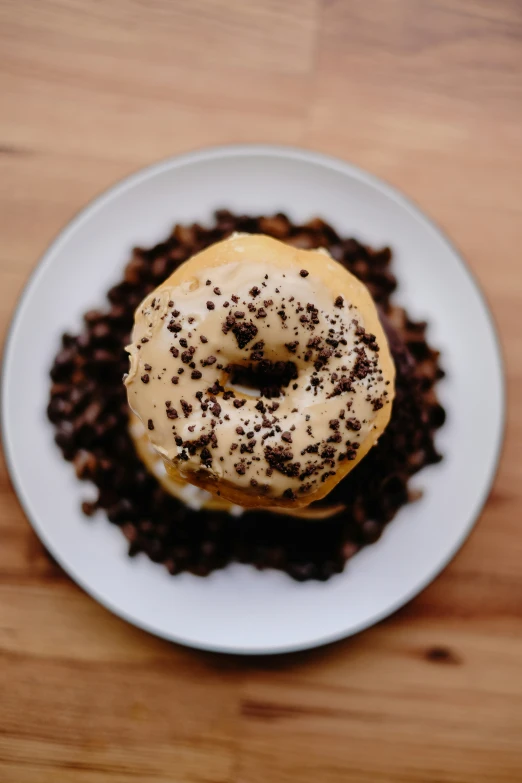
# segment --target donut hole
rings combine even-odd
[[[298,378],[298,370],[296,364],[291,361],[275,361],[264,360],[243,365],[233,364],[228,367],[229,376],[227,386],[241,393],[269,398],[279,397],[283,394],[283,390]]]

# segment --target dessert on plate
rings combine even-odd
[[[354,468],[378,440],[390,418],[394,389],[394,366],[376,308],[364,284],[324,252],[294,248],[264,235],[235,234],[192,257],[147,297],[136,310],[130,353],[130,368],[125,380],[129,404],[148,431],[149,439],[174,481],[185,481],[244,508],[304,507],[327,496],[333,487]],[[238,376],[253,383],[264,375],[263,388],[244,391],[233,380]],[[265,389],[274,367],[280,371],[279,387]]]
[[[51,372],[53,382],[48,412],[65,459],[72,460],[79,478],[92,480],[98,491],[96,500],[82,503],[87,516],[102,508],[129,540],[129,555],[143,552],[174,574],[187,570],[202,576],[235,560],[285,570],[297,580],[330,578],[362,547],[375,541],[400,507],[412,499],[407,486],[411,474],[440,459],[434,444],[434,433],[445,419],[433,387],[442,375],[437,354],[425,341],[426,324],[414,322],[389,299],[397,283],[390,271],[390,250],[374,251],[352,239],[341,239],[332,227],[317,218],[302,226],[293,225],[284,214],[267,217],[235,216],[222,209],[213,227],[177,226],[166,241],[149,250],[135,249],[121,282],[108,291],[109,309],[85,313],[85,329],[79,336],[65,335]]]

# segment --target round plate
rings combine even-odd
[[[263,146],[236,146],[210,149],[164,161],[126,179],[95,200],[75,218],[50,247],[24,291],[10,330],[3,369],[2,404],[4,440],[12,479],[23,507],[42,541],[72,578],[103,605],[135,625],[171,640],[201,648],[234,653],[277,653],[320,645],[358,632],[393,612],[424,588],[450,560],[467,536],[484,503],[495,472],[503,434],[504,400],[502,363],[491,317],[474,280],[454,248],[422,213],[393,188],[353,166],[328,157],[294,149]],[[79,482],[53,442],[53,429],[44,416],[49,390],[49,369],[63,331],[79,329],[83,312],[103,303],[106,290],[118,279],[133,245],[150,246],[165,238],[174,222],[207,222],[219,206],[243,213],[287,212],[297,223],[317,215],[332,223],[342,236],[353,236],[374,246],[391,245],[395,256],[394,268],[401,283],[397,298],[414,317],[429,321],[429,342],[442,350],[447,377],[438,388],[449,417],[437,440],[445,460],[419,473],[413,484],[423,490],[423,499],[402,509],[377,543],[365,549],[349,563],[344,573],[326,582],[296,583],[283,573],[235,564],[204,579],[188,574],[173,577],[142,555],[128,559],[126,538],[102,515],[88,522],[79,509],[88,487]],[[472,328],[463,328],[463,317]]]

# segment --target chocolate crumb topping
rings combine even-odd
[[[188,418],[193,409],[192,405],[188,403],[184,400],[181,400],[180,403],[182,410],[184,414],[185,418]]]
[[[235,324],[232,329],[232,331],[236,338],[238,346],[241,349],[245,348],[247,344],[254,339],[258,332],[257,326],[251,322],[242,322],[239,324]]]

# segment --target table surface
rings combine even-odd
[[[123,0],[24,0],[0,0],[0,287],[0,329],[5,333],[19,294],[45,247],[81,206],[120,177],[164,156],[206,145],[235,142],[277,142],[304,146],[343,157],[399,186],[441,224],[462,251],[487,293],[505,348],[510,402],[522,396],[522,268],[522,4],[516,0],[373,0],[365,3],[339,0]],[[49,558],[21,512],[3,463],[0,472],[0,776],[1,783],[172,783],[316,783],[501,783],[522,780],[522,451],[522,409],[511,405],[502,463],[491,497],[473,534],[445,572],[415,600],[391,618],[357,637],[320,650],[268,659],[243,659],[195,652],[161,641],[123,623],[85,595]]]

